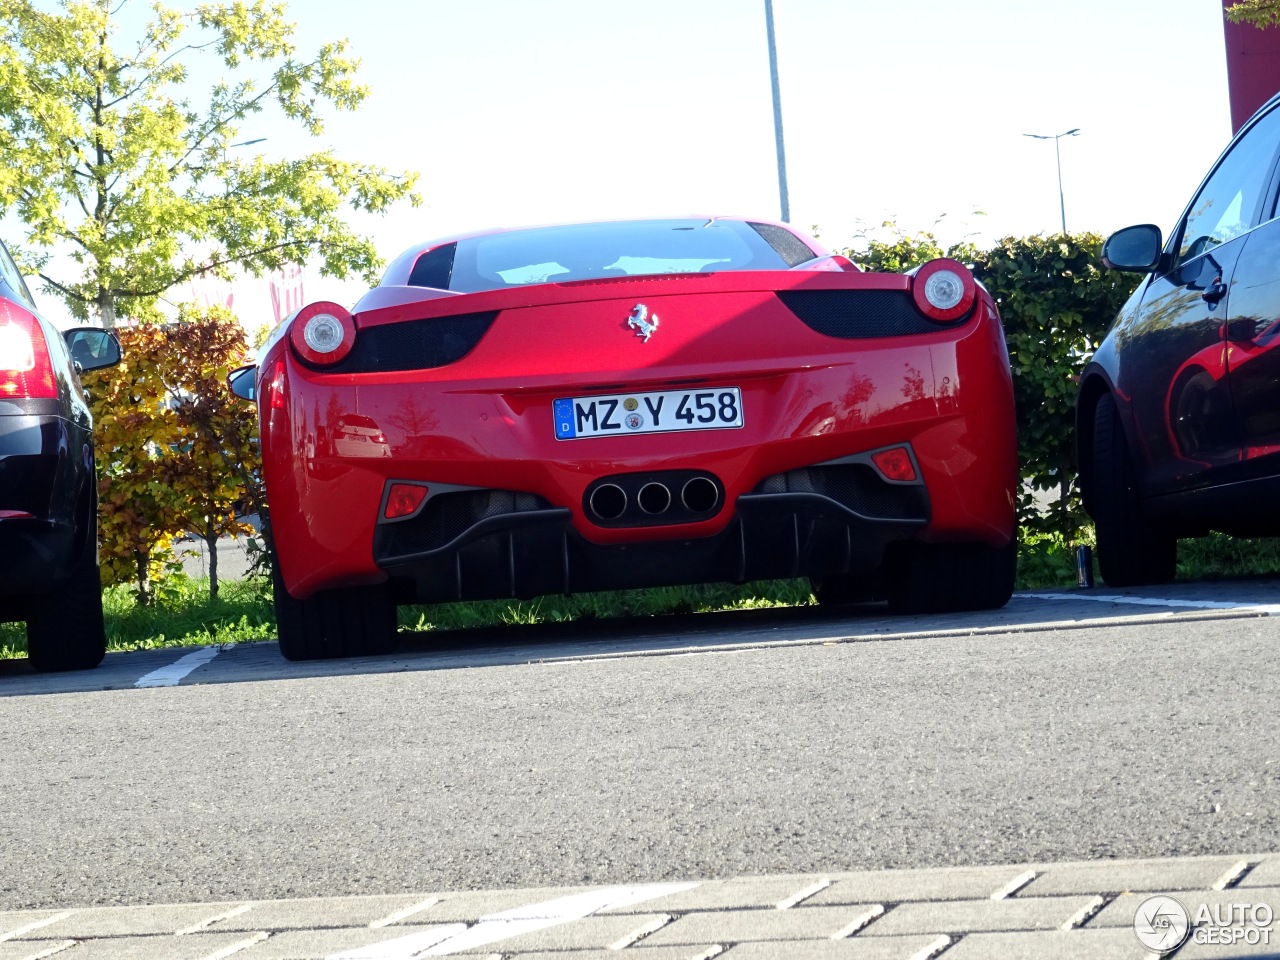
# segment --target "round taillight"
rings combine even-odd
[[[290,329],[290,340],[298,355],[312,365],[329,366],[337,363],[347,356],[354,345],[356,334],[355,323],[350,313],[343,307],[333,302],[321,301],[304,306],[294,317]]]
[[[972,308],[976,298],[977,286],[971,271],[958,261],[948,258],[940,258],[924,264],[916,271],[912,284],[913,297],[918,308],[930,319],[941,322],[953,322],[966,316]]]

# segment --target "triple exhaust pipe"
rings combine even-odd
[[[685,471],[676,471],[659,474],[629,475],[602,479],[589,487],[584,501],[588,518],[599,525],[614,526],[649,525],[660,523],[684,523],[707,519],[719,510],[723,498],[721,486],[715,478],[708,474]]]

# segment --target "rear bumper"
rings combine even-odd
[[[993,308],[984,300],[973,320],[955,331],[848,342],[827,337],[803,357],[709,362],[696,382],[741,389],[746,425],[737,429],[557,440],[552,411],[554,398],[582,393],[661,389],[695,369],[600,373],[597,387],[565,387],[545,373],[512,380],[463,376],[469,360],[439,371],[335,376],[303,370],[282,345],[265,362],[263,380],[273,384],[270,398],[260,398],[265,476],[281,576],[290,594],[302,600],[320,590],[393,581],[412,584],[412,596],[446,599],[535,594],[871,570],[882,562],[886,545],[901,539],[1005,545],[1013,535],[1017,481],[1012,390],[1002,331]],[[913,452],[926,508],[910,515],[887,514],[823,493],[833,503],[755,498],[806,490],[768,487],[771,479],[904,444]],[[528,496],[538,505],[460,516],[413,543],[380,518],[390,482]],[[600,484],[641,474],[668,481],[672,504],[681,502],[684,482],[701,477],[704,499],[717,505],[674,522],[651,523],[633,513],[614,523],[606,503],[592,513],[592,495]],[[378,442],[347,443],[354,423]],[[641,488],[622,490],[636,504]]]
[[[55,416],[0,416],[0,596],[13,596],[36,592],[47,592],[68,574],[82,542],[77,535],[76,508],[87,474],[80,459],[89,455],[65,420]]]
[[[410,521],[380,524],[374,536],[374,563],[399,585],[399,601],[424,603],[508,598],[711,582],[730,582],[876,571],[890,543],[911,538],[927,525],[929,509],[922,485],[907,485],[888,496],[857,496],[853,505],[814,491],[757,492],[739,497],[730,524],[714,536],[608,545],[589,542],[573,528],[571,510],[550,506],[536,497],[499,491],[462,491],[441,496]],[[493,512],[495,502],[514,509]]]

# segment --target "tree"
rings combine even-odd
[[[95,420],[99,492],[100,561],[104,583],[134,582],[140,604],[149,604],[154,586],[174,564],[172,546],[175,535],[194,533],[206,542],[209,559],[210,595],[218,596],[217,542],[221,536],[252,533],[254,529],[238,518],[247,513],[266,518],[255,406],[231,395],[225,380],[229,371],[249,361],[244,331],[222,308],[201,311],[184,307],[177,323],[120,327],[124,358],[120,365],[83,374]]]
[[[183,529],[203,539],[209,560],[209,596],[216,598],[219,592],[217,547],[220,537],[253,533],[253,528],[238,517],[246,512],[266,518],[264,487],[262,483],[256,406],[231,394],[226,381],[230,371],[251,361],[242,327],[224,309],[215,308],[205,312],[184,310],[179,322],[164,328],[168,362],[158,365],[155,372],[163,383],[183,438],[176,457],[170,458],[172,488],[179,495],[176,519]],[[261,533],[270,536],[265,522]]]
[[[1261,29],[1271,26],[1280,25],[1280,0],[1242,0],[1225,8],[1227,19],[1234,23],[1249,23]]]
[[[372,279],[379,262],[372,240],[357,235],[342,219],[346,209],[381,213],[401,198],[417,204],[416,174],[395,173],[320,150],[299,158],[270,161],[229,151],[245,120],[262,114],[261,124],[293,123],[314,137],[323,132],[322,108],[355,111],[369,94],[354,78],[360,62],[349,57],[345,40],[326,44],[308,58],[299,58],[283,4],[254,0],[202,3],[185,12],[157,4],[130,40],[122,36],[125,14],[141,15],[127,0],[58,0],[58,12],[41,11],[33,0],[0,0],[0,202],[27,226],[23,258],[78,319],[94,317],[109,327],[119,318],[155,319],[164,292],[206,272],[225,276],[234,265],[255,274],[318,257],[326,274],[342,277],[354,272]],[[205,91],[198,107],[188,62],[222,78]],[[54,250],[70,253],[54,262]]]
[[[184,504],[174,482],[176,454],[186,442],[166,382],[156,371],[175,358],[162,324],[147,324],[120,329],[124,357],[119,365],[82,375],[94,417],[98,488],[99,559],[103,584],[135,583],[140,604],[149,604],[153,585],[174,562],[171,543],[182,527],[177,518]]]

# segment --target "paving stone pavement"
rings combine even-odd
[[[757,877],[624,886],[452,892],[335,898],[0,912],[0,960],[399,960],[450,955],[489,960],[815,960],[1036,960],[1159,957],[1139,940],[1134,918],[1156,918],[1145,931],[1159,937],[1164,926],[1148,901],[1159,894],[1174,897],[1189,917],[1189,935],[1169,956],[1181,960],[1280,957],[1280,853],[1232,856],[991,866]]]

